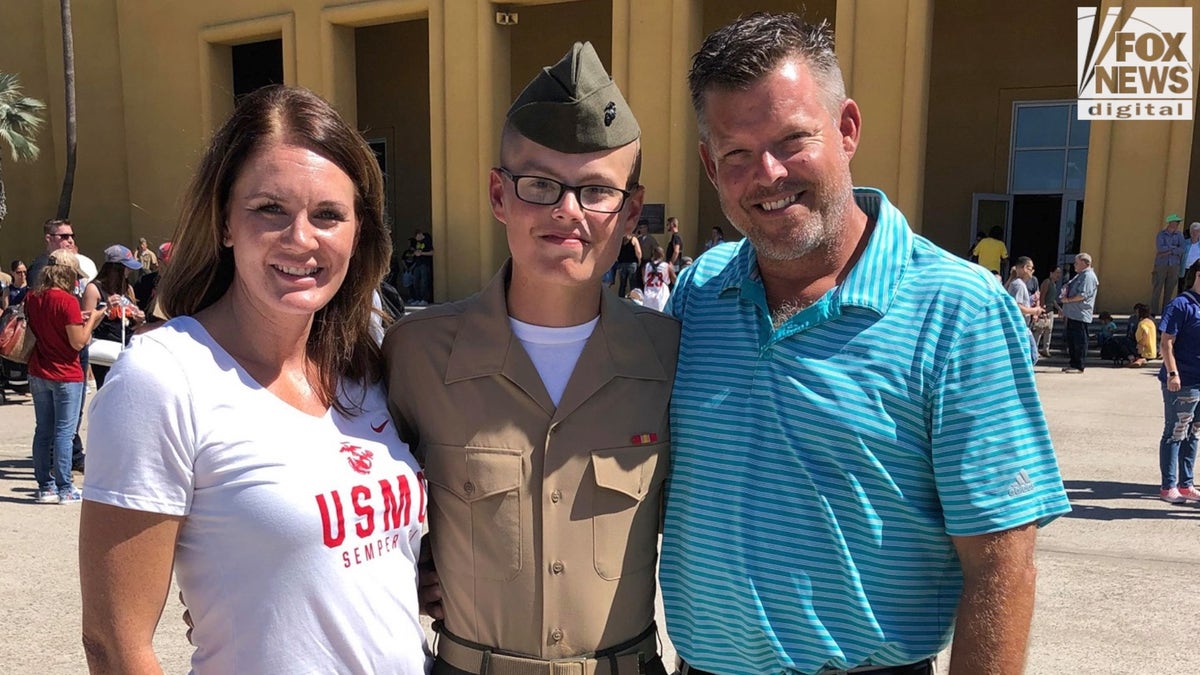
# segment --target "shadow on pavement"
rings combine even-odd
[[[36,491],[31,459],[10,459],[0,461],[0,482],[12,482],[21,486],[11,488],[11,495],[0,495],[0,502],[34,505],[33,498]]]
[[[1064,485],[1072,505],[1072,511],[1063,517],[1106,521],[1140,519],[1180,519],[1200,521],[1200,505],[1193,503],[1170,505],[1160,502],[1155,485],[1120,482],[1067,480]],[[1152,502],[1156,508],[1110,507],[1078,502],[1089,502],[1098,500],[1121,500],[1139,502]]]

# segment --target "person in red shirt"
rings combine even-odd
[[[72,442],[80,412],[84,387],[84,375],[78,352],[87,344],[96,325],[103,316],[102,312],[90,313],[85,320],[74,292],[78,279],[83,278],[74,251],[60,249],[49,254],[48,262],[41,270],[35,289],[24,300],[26,316],[36,341],[28,363],[29,379],[35,414],[35,431],[33,441],[33,462],[38,488],[35,498],[38,503],[78,503],[81,498],[79,490],[72,485]]]

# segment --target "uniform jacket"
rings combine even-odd
[[[668,409],[677,357],[679,325],[674,318],[624,302],[605,288],[598,325],[586,345],[556,410],[529,356],[510,329],[505,292],[510,269],[509,262],[481,293],[461,302],[433,307],[405,318],[391,329],[384,343],[391,411],[399,431],[423,464],[430,491],[429,522],[433,552],[442,587],[446,630],[471,642],[545,659],[579,656],[629,640],[647,628],[654,618],[655,568],[664,483],[669,459]]]

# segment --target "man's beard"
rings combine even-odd
[[[734,227],[751,241],[759,258],[777,262],[795,261],[821,249],[831,249],[840,239],[844,231],[854,185],[847,167],[829,181],[817,184],[812,187],[816,192],[816,211],[810,213],[802,224],[793,224],[787,233],[780,237],[771,237],[759,229],[752,219],[740,224],[730,217],[722,198],[722,205],[727,218]]]

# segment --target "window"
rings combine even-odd
[[[1076,103],[1071,102],[1015,103],[1010,172],[1010,192],[1015,193],[1060,193],[1083,190],[1086,176],[1090,121],[1077,119]]]

